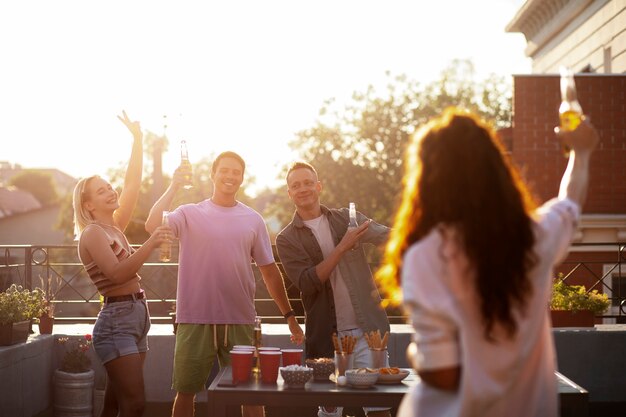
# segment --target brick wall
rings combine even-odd
[[[590,188],[583,211],[587,213],[606,214],[626,214],[626,75],[611,75],[585,74],[575,76],[579,101],[585,113],[590,116],[592,122],[599,131],[601,140],[591,162]],[[538,199],[542,202],[557,195],[560,179],[567,163],[561,151],[552,129],[558,124],[558,109],[560,102],[559,77],[555,75],[514,75],[512,151],[513,159],[522,167],[525,177],[529,180]]]

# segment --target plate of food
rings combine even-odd
[[[395,367],[390,367],[386,368],[379,368],[379,377],[377,381],[378,384],[398,384],[407,377],[411,372],[407,369],[403,369]]]

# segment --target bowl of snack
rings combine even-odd
[[[410,374],[410,370],[394,367],[389,367],[385,368],[379,368],[379,377],[377,383],[380,384],[398,384],[403,380]]]
[[[378,369],[366,368],[360,368],[356,369],[345,370],[345,374],[348,384],[356,388],[368,388],[374,385],[377,381],[379,377],[379,373]]]
[[[305,363],[307,367],[312,368],[314,380],[319,381],[329,381],[329,376],[335,372],[335,364],[333,358],[317,358],[315,359],[306,359]]]
[[[287,365],[289,366],[279,368],[280,374],[288,388],[304,388],[305,384],[310,380],[313,375],[313,369],[304,366],[296,365]]]

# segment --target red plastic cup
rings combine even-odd
[[[230,353],[232,371],[232,375],[233,383],[245,382],[249,381],[252,368],[253,351],[245,350],[231,350]]]
[[[248,350],[255,351],[256,348],[254,346],[250,345],[234,345],[232,349],[233,350]]]
[[[264,383],[276,383],[278,375],[282,353],[279,351],[267,350],[263,350],[259,352],[261,376],[261,381]]]
[[[260,347],[258,348],[259,352],[264,351],[278,351],[282,350],[278,347]]]
[[[282,366],[297,365],[302,365],[302,359],[303,349],[282,349]]]

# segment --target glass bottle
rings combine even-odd
[[[573,131],[580,124],[583,113],[582,107],[578,101],[576,88],[573,73],[569,68],[561,67],[560,72],[560,87],[562,99],[559,109],[560,129],[564,131]],[[566,155],[569,154],[569,150],[566,146],[564,150]]]
[[[349,222],[348,229],[354,228],[358,227],[358,225],[356,213],[356,207],[354,202],[350,202],[349,205]],[[354,245],[353,250],[358,248],[359,244],[358,243]]]
[[[560,85],[562,100],[559,110],[560,120],[560,128],[567,131],[573,131],[581,122],[581,117],[583,113],[582,108],[577,98],[577,93],[573,74],[571,70],[562,66],[560,72],[561,74]]]
[[[162,242],[160,247],[160,251],[159,260],[162,262],[169,262],[171,259],[171,242],[167,241],[168,242]],[[168,219],[169,211],[163,211],[162,216],[162,222],[163,226],[168,224]]]
[[[192,166],[189,160],[188,154],[187,145],[185,140],[181,140],[180,145],[181,162],[181,166],[188,167],[190,173],[185,175],[184,180],[183,186],[185,189],[189,189],[193,186],[191,170]]]
[[[350,201],[349,206],[349,226],[347,227],[358,227],[357,219],[356,214],[356,210],[355,203]]]
[[[260,372],[259,353],[259,349],[262,345],[262,336],[261,321],[261,317],[256,316],[254,326],[254,340],[255,352],[253,360],[253,373],[257,374]]]

